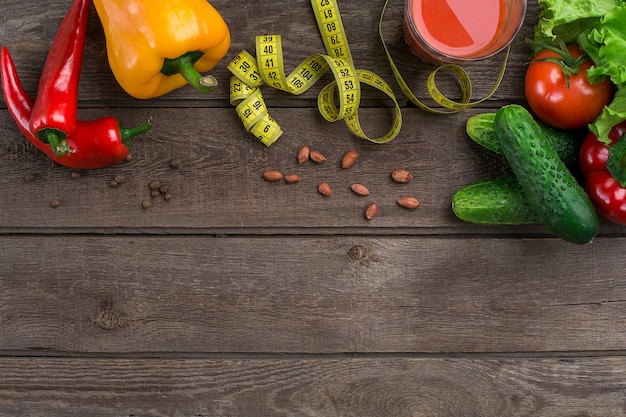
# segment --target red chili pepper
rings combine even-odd
[[[579,161],[582,173],[585,177],[585,189],[597,211],[610,220],[621,225],[626,225],[626,122],[622,122],[611,129],[609,136],[610,143],[606,144],[598,140],[597,136],[591,132],[587,134],[581,146]]]
[[[38,139],[30,129],[29,124],[33,103],[32,99],[24,90],[17,73],[14,62],[7,47],[3,46],[1,52],[1,76],[3,93],[8,109],[21,131],[32,144],[53,160],[64,166],[76,169],[88,169],[104,167],[124,160],[128,154],[128,147],[132,137],[147,131],[151,126],[150,119],[146,124],[132,128],[125,128],[121,127],[118,120],[112,117],[106,117],[90,121],[77,121],[75,130],[66,139],[68,153],[62,156],[56,155],[49,146]]]
[[[30,121],[30,128],[42,142],[49,143],[54,153],[60,156],[67,151],[62,142],[76,127],[78,93],[78,87],[91,0],[75,0],[60,25],[53,41],[44,65]]]

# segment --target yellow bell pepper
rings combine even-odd
[[[93,0],[95,8],[104,30],[109,65],[118,83],[130,96],[143,99],[157,97],[189,84],[204,92],[213,91],[217,85],[215,78],[209,75],[204,76],[200,74],[213,69],[230,49],[230,33],[227,25],[217,10],[206,0]]]

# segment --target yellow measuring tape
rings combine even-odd
[[[328,71],[332,72],[335,80],[324,87],[318,95],[318,108],[322,116],[330,122],[344,120],[351,131],[359,137],[377,143],[385,143],[395,138],[400,133],[402,122],[401,109],[390,86],[376,74],[368,70],[355,69],[341,18],[335,0],[311,0],[317,22],[327,54],[317,54],[309,57],[297,66],[289,75],[285,74],[281,39],[280,35],[264,35],[256,37],[256,59],[246,51],[241,52],[228,64],[228,68],[233,74],[230,85],[230,103],[234,106],[246,129],[267,146],[271,146],[283,133],[279,126],[270,116],[259,88],[265,84],[277,89],[296,95],[304,93]],[[389,131],[380,138],[371,138],[365,134],[359,122],[358,113],[362,84],[368,85],[385,93],[395,103],[395,119]]]
[[[474,106],[483,102],[491,97],[497,90],[504,76],[510,50],[510,46],[508,47],[496,81],[492,89],[486,96],[479,100],[471,101],[472,95],[472,87],[469,75],[462,67],[452,64],[447,64],[439,66],[428,75],[427,82],[427,90],[433,101],[443,107],[443,110],[430,107],[418,99],[413,93],[401,75],[391,56],[385,42],[382,29],[383,19],[389,0],[386,0],[382,10],[379,22],[379,36],[381,40],[386,54],[394,75],[401,89],[407,98],[414,104],[421,109],[432,113],[443,114],[451,114]],[[452,100],[442,94],[436,85],[436,77],[440,71],[449,71],[454,75],[459,83],[462,93],[461,102]]]
[[[377,143],[387,143],[399,134],[402,124],[401,109],[390,86],[378,75],[370,71],[355,68],[337,5],[335,0],[311,0],[318,27],[327,53],[310,56],[297,66],[288,76],[285,72],[281,38],[279,34],[256,36],[256,58],[246,51],[241,51],[226,67],[233,73],[230,83],[230,103],[234,106],[246,129],[269,148],[283,133],[280,127],[269,114],[260,89],[265,84],[291,94],[298,95],[304,93],[328,71],[332,72],[335,79],[321,90],[318,97],[318,108],[322,116],[329,122],[343,120],[356,136]],[[481,100],[471,102],[472,92],[470,79],[464,69],[456,65],[442,65],[430,73],[427,82],[428,92],[436,103],[442,106],[445,110],[433,109],[417,99],[401,76],[385,44],[382,32],[383,17],[389,0],[386,0],[379,20],[379,34],[396,80],[406,97],[421,109],[434,113],[449,114],[471,107],[489,98],[497,89],[504,75],[506,57],[495,86],[490,93]],[[371,138],[365,134],[359,122],[358,111],[361,95],[361,84],[370,86],[382,92],[392,100],[395,106],[395,118],[389,131],[380,138]],[[438,71],[450,71],[458,78],[462,91],[462,100],[458,102],[446,98],[436,86],[435,79]]]

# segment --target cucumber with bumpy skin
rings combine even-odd
[[[502,154],[501,147],[495,134],[494,125],[495,117],[496,113],[481,113],[470,117],[466,123],[466,133],[473,141],[497,154]],[[581,142],[579,138],[571,132],[554,128],[545,124],[540,121],[536,121],[542,131],[544,138],[550,143],[561,159],[566,165],[577,161]]]
[[[559,158],[555,150],[545,139],[543,132],[533,117],[524,107],[517,105],[507,105],[497,111],[494,121],[494,129],[503,154],[511,167],[528,201],[550,231],[559,237],[571,243],[581,244],[590,243],[599,231],[598,216],[588,196],[565,165]]]
[[[516,178],[499,178],[490,180],[486,180],[464,186],[455,193],[452,199],[452,210],[459,219],[476,224],[487,225],[514,225],[539,224],[543,222],[525,196]]]

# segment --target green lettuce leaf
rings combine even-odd
[[[560,39],[566,43],[576,39],[577,35],[595,25],[598,19],[604,16],[615,7],[626,4],[625,0],[539,0],[538,2],[541,7],[538,23],[535,28],[535,36],[536,40],[544,39],[553,40]]]
[[[601,19],[597,27],[593,29],[587,34],[582,34],[578,40],[579,45],[587,52],[594,62],[594,66],[587,71],[587,77],[591,83],[599,82],[607,76],[616,85],[617,91],[611,103],[605,107],[600,115],[593,123],[589,125],[589,129],[596,135],[601,142],[609,143],[608,134],[614,125],[626,120],[626,5],[611,10]]]
[[[625,120],[626,120],[626,88],[622,88],[617,91],[611,103],[605,107],[600,115],[593,123],[588,126],[590,131],[594,133],[598,138],[598,140],[604,143],[610,143],[608,136],[611,128]]]
[[[626,119],[626,0],[539,0],[539,5],[542,7],[534,34],[534,41],[546,43],[561,41],[565,43],[578,43],[594,62],[594,66],[586,72],[591,83],[597,83],[608,77],[616,87],[616,93],[611,103],[605,107],[596,120],[588,126],[601,142],[609,143],[608,134],[612,127]]]
[[[579,43],[582,48],[591,56],[594,61],[594,67],[590,68],[587,74],[590,82],[594,83],[600,81],[606,76],[610,77],[611,81],[619,88],[626,83],[626,6],[614,8],[603,17],[597,27],[591,30],[587,36],[588,44],[583,38]]]

